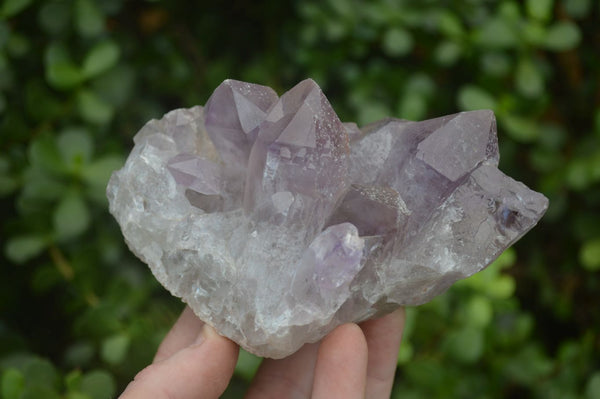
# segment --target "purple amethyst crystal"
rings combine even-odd
[[[301,82],[282,96],[272,107],[258,129],[258,136],[252,148],[247,167],[248,171],[245,183],[244,209],[257,224],[266,221],[272,224],[283,225],[297,230],[306,229],[307,243],[321,230],[327,218],[332,212],[349,185],[347,167],[349,151],[348,136],[346,129],[335,113],[322,91],[314,81],[308,79]]]
[[[446,290],[452,283],[483,269],[538,222],[549,204],[546,198],[500,172],[495,120],[492,111],[465,112],[420,122],[390,118],[359,128],[355,123],[342,123],[316,83],[308,78],[280,97],[268,87],[231,80],[221,83],[204,107],[176,110],[146,124],[134,139],[135,146],[123,169],[113,174],[107,190],[111,212],[116,218],[132,251],[148,264],[159,281],[175,295],[182,298],[200,318],[248,350],[262,356],[280,358],[289,355],[308,342],[316,342],[341,323],[364,321],[400,306],[421,304]]]

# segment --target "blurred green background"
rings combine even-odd
[[[416,120],[482,107],[496,111],[503,171],[550,197],[550,209],[541,223],[488,269],[460,283],[427,305],[408,309],[407,329],[399,358],[393,398],[600,398],[600,0],[532,0],[376,1],[326,0],[254,2],[238,0],[221,7],[217,1],[33,0],[0,1],[0,396],[5,399],[26,398],[100,399],[115,396],[153,356],[156,347],[183,307],[156,283],[149,270],[127,251],[117,225],[108,212],[104,191],[110,172],[121,166],[132,145],[132,137],[145,122],[175,108],[203,104],[222,79],[232,78],[270,85],[281,94],[303,78],[312,77],[320,84],[343,120],[364,124],[389,115]],[[227,398],[239,398],[261,360],[242,352]]]

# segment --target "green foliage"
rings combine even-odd
[[[583,267],[591,271],[600,270],[600,237],[584,242],[584,243],[580,251],[580,261]]]
[[[0,11],[0,15],[5,18],[11,17],[19,13],[27,7],[31,2],[31,0],[6,0],[3,4]]]
[[[237,375],[244,379],[248,383],[251,381],[258,368],[260,364],[261,359],[254,355],[242,349],[239,353],[239,356],[235,371]]]
[[[453,286],[448,292],[424,306],[409,308],[393,398],[472,397],[597,398],[600,394],[600,305],[596,299],[600,284],[600,75],[597,28],[600,4],[593,0],[401,1],[318,0],[273,2],[237,2],[232,8],[204,2],[61,0],[6,0],[0,4],[0,201],[2,205],[0,304],[0,393],[3,398],[57,398],[82,399],[114,397],[141,368],[150,362],[157,346],[183,306],[158,286],[148,269],[128,253],[116,224],[108,214],[105,188],[112,171],[120,167],[132,145],[132,135],[148,120],[174,108],[203,104],[212,90],[226,77],[268,84],[281,92],[309,75],[320,83],[343,120],[355,120],[361,125],[389,115],[410,119],[423,119],[465,110],[489,108],[497,115],[503,171],[548,195],[551,207],[540,225],[487,269]],[[233,384],[224,397],[238,397],[255,373],[261,359],[242,351]]]

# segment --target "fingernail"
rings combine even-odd
[[[215,330],[208,324],[205,323],[199,333],[196,339],[191,346],[194,347],[199,346],[208,339],[216,334]]]

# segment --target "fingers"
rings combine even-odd
[[[279,360],[266,359],[259,369],[246,397],[251,398],[275,397],[280,398],[388,398],[391,392],[396,366],[397,355],[404,326],[404,310],[400,309],[379,319],[363,322],[360,327],[355,324],[348,324],[338,327],[319,344],[308,344],[290,357]],[[232,376],[237,359],[238,349],[237,345],[216,333],[212,327],[205,325],[187,307],[161,344],[153,363],[137,375],[120,398],[129,399],[153,397],[159,399],[218,398],[225,390]]]
[[[192,344],[200,332],[202,327],[205,324],[199,319],[198,319],[190,308],[187,305],[179,318],[160,345],[154,358],[153,363],[161,361],[169,357],[180,350]]]
[[[365,397],[367,365],[368,357],[366,340],[361,329],[355,324],[347,324],[338,327],[323,340],[319,349],[315,372],[312,399],[327,398],[340,398],[349,399]]]
[[[405,317],[404,309],[400,308],[394,312],[378,319],[369,320],[360,324],[365,335],[368,347],[368,361],[366,395],[367,398],[389,398],[393,384],[396,369],[398,352],[404,327]]]
[[[309,398],[313,382],[314,369],[317,357],[318,348],[318,344],[306,344],[298,351],[290,356],[283,359],[264,359],[249,389],[246,394],[246,399],[273,398]]]
[[[394,380],[398,352],[405,320],[404,308],[380,318],[362,323],[360,327],[354,324],[348,324],[338,327],[323,340],[319,348],[315,345],[307,345],[298,352],[288,358],[279,360],[268,359],[263,362],[245,398],[371,398],[389,398]]]
[[[225,390],[232,376],[237,359],[238,347],[231,341],[219,335],[208,325],[204,325],[194,341],[188,346],[182,348],[168,357],[167,353],[189,338],[188,330],[173,333],[172,337],[180,337],[180,339],[173,338],[173,344],[168,344],[161,357],[167,356],[162,360],[154,363],[142,370],[128,386],[120,399],[154,398],[159,399],[167,399],[218,398]],[[180,321],[186,317],[184,312]],[[195,322],[191,323],[192,327],[196,326]]]

